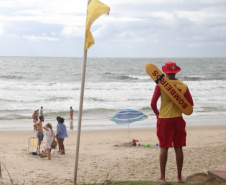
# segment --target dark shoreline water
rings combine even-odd
[[[184,118],[187,124],[187,127],[194,127],[199,126],[204,127],[211,126],[215,127],[216,126],[226,126],[226,115],[222,116],[184,116]],[[109,120],[105,119],[101,120],[102,119],[98,120],[82,120],[82,130],[89,130],[110,129],[128,129],[128,124],[117,124]],[[28,130],[32,131],[33,129],[33,124],[32,120],[0,120],[0,130]],[[156,128],[156,120],[155,116],[149,116],[148,119],[141,121],[136,122],[129,124],[129,128]],[[69,130],[73,131],[77,131],[78,120],[76,119],[72,122],[68,119],[66,119],[65,122],[68,132]],[[56,131],[56,126],[57,124],[55,120],[48,119],[46,120],[45,120],[44,124],[48,123],[52,123],[54,131],[55,129]]]

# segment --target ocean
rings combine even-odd
[[[191,117],[214,116],[219,116],[226,115],[226,58],[88,58],[87,63],[85,87],[83,110],[83,120],[108,120],[116,113],[122,109],[136,109],[151,117],[155,115],[150,108],[150,102],[155,86],[154,81],[146,74],[145,67],[145,63],[153,63],[160,68],[166,61],[174,61],[182,68],[181,72],[177,74],[177,78],[181,80],[187,84],[194,100],[194,111]],[[39,109],[43,105],[45,119],[50,119],[55,120],[56,116],[61,116],[69,120],[69,110],[72,105],[74,112],[74,119],[77,120],[79,105],[83,58],[37,57],[0,57],[0,64],[1,68],[0,77],[0,120],[4,121],[9,120],[30,120],[34,110]]]

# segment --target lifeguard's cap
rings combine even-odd
[[[181,71],[181,68],[176,65],[176,63],[172,62],[166,62],[164,67],[163,65],[162,68],[162,69],[164,73],[177,73]]]

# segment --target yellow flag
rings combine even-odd
[[[90,47],[95,43],[92,35],[90,31],[90,28],[93,22],[100,16],[105,13],[109,14],[110,8],[104,4],[97,0],[93,0],[89,3],[87,13],[86,25],[85,40],[84,48],[86,51]]]

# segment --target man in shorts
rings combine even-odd
[[[40,154],[40,149],[41,143],[43,140],[44,135],[43,134],[43,129],[42,124],[44,120],[43,116],[39,116],[39,121],[35,123],[36,128],[37,126],[37,132],[38,130],[37,134],[38,140],[39,138],[38,149],[38,154]]]
[[[185,131],[186,123],[182,117],[182,113],[181,111],[158,85],[156,85],[154,93],[151,102],[151,107],[156,115],[157,121],[157,135],[159,140],[160,152],[159,161],[160,159],[160,178],[156,181],[164,182],[166,181],[165,172],[168,154],[168,150],[170,147],[174,147],[176,157],[177,169],[177,178],[179,183],[184,182],[182,179],[183,156],[183,151],[182,147],[186,145],[186,129]],[[167,62],[162,68],[163,72],[165,73],[167,78],[175,85],[188,101],[193,107],[193,102],[192,97],[186,84],[179,80],[175,79],[176,74],[181,70],[174,62]],[[157,101],[161,95],[161,106],[159,111],[157,107]]]

